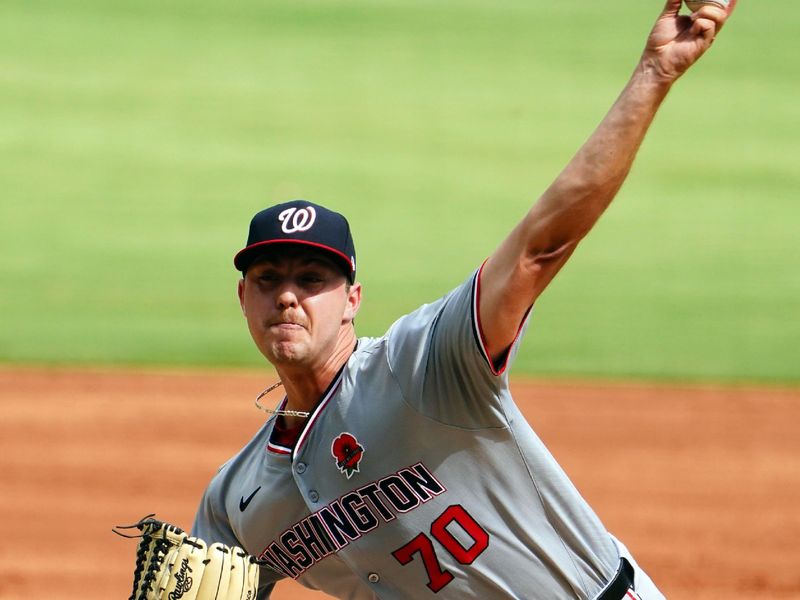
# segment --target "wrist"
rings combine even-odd
[[[652,58],[645,55],[641,58],[632,75],[630,85],[664,97],[678,78],[680,74],[666,72],[657,61]]]

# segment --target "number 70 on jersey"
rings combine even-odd
[[[430,534],[420,533],[409,542],[391,553],[401,565],[407,565],[414,560],[415,554],[419,553],[428,577],[427,587],[436,594],[454,579],[452,573],[442,568],[431,538],[435,539],[456,561],[463,565],[471,565],[489,545],[489,535],[461,505],[451,505],[431,523]],[[448,528],[456,524],[473,541],[467,548]]]

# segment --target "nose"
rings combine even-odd
[[[281,286],[276,297],[276,306],[281,310],[285,310],[289,308],[294,308],[298,306],[298,297],[293,284],[287,282]]]

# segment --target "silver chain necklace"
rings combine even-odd
[[[306,418],[310,416],[311,412],[291,410],[271,409],[263,406],[260,402],[261,398],[262,398],[283,384],[279,380],[278,382],[270,386],[261,392],[255,399],[255,406],[259,409],[269,414],[280,416],[289,416],[301,418]]]

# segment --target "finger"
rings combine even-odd
[[[710,4],[702,7],[690,16],[693,22],[692,33],[696,35],[702,35],[705,39],[709,39],[708,34],[704,32],[708,26],[708,22],[713,23],[713,29],[710,39],[712,40],[718,34],[725,23],[730,13],[730,7],[727,9],[714,5]]]
[[[713,20],[716,24],[717,34],[727,20],[736,5],[736,0],[731,0],[727,7],[723,7],[713,3],[705,4],[690,16],[694,20],[703,18]]]
[[[705,18],[695,18],[690,31],[695,37],[701,38],[710,45],[713,41],[717,31],[717,27],[715,21]]]
[[[676,16],[679,14],[683,0],[667,0],[667,1],[662,14],[666,16]]]
[[[717,25],[717,34],[719,32],[736,7],[738,0],[730,0],[726,10],[726,13],[724,17]]]

